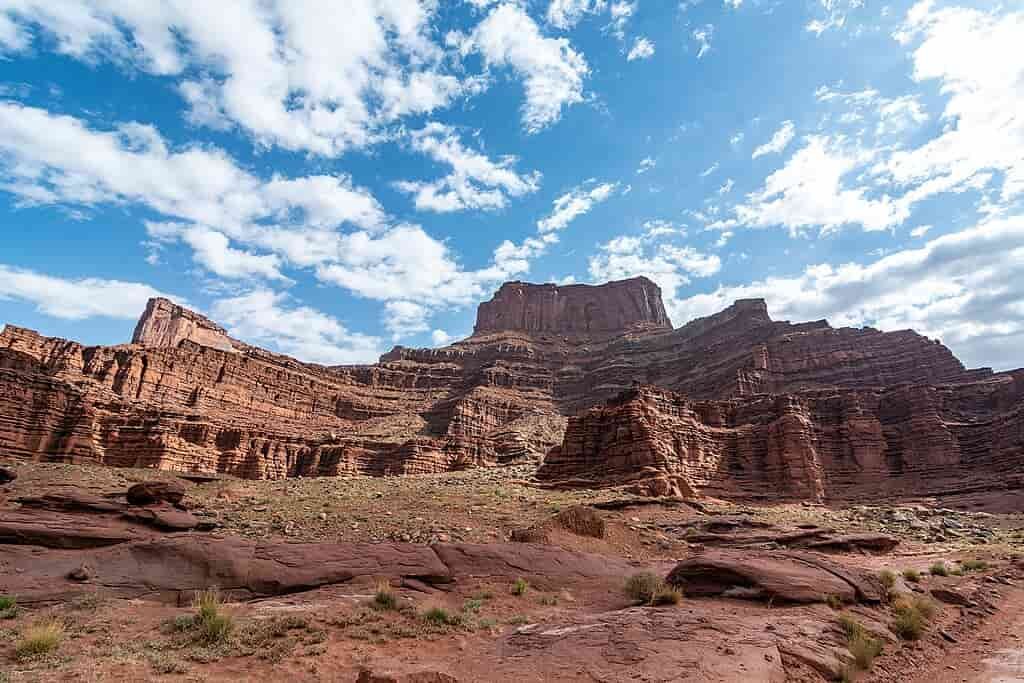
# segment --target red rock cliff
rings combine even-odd
[[[601,285],[577,285],[533,284],[518,282],[504,283],[491,300],[480,305],[474,330],[476,334],[511,330],[541,333],[545,332],[567,334],[597,334],[620,333],[635,327],[644,327],[652,329],[672,329],[662,301],[660,288],[647,278],[640,277]]]

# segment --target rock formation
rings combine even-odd
[[[914,333],[831,327],[823,321],[795,324],[771,320],[763,300],[743,300],[720,313],[671,329],[657,286],[641,278],[599,286],[508,283],[480,308],[473,336],[439,350],[396,347],[373,365],[329,367],[304,363],[236,341],[213,321],[164,299],[150,301],[129,345],[91,348],[9,325],[0,334],[0,456],[267,478],[350,474],[401,475],[538,460],[554,448],[538,475],[545,484],[603,486],[637,484],[641,490],[723,496],[825,499],[843,492],[883,492],[893,495],[950,489],[963,493],[982,485],[1020,486],[1023,374],[965,369],[946,347]],[[584,412],[614,398],[610,407]]]

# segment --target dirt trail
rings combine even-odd
[[[1024,683],[1024,587],[1013,587],[1005,591],[998,613],[986,619],[974,633],[970,640],[963,640],[933,664],[919,674],[911,683]]]

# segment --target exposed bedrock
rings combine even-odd
[[[954,495],[1024,486],[1020,465],[1024,458],[1024,406],[1020,399],[1024,374],[1017,372],[975,382],[937,386],[908,385],[875,389],[815,389],[793,394],[740,397],[727,400],[694,400],[682,394],[650,386],[638,386],[606,404],[569,419],[563,444],[548,455],[536,476],[543,484],[560,487],[602,487],[627,486],[641,493],[747,499],[835,500],[864,498]]]
[[[1024,374],[965,369],[947,348],[915,333],[829,327],[825,321],[793,324],[771,320],[763,300],[740,300],[722,312],[671,329],[656,284],[641,278],[597,286],[506,284],[480,310],[474,335],[440,350],[397,347],[372,365],[328,367],[301,362],[239,342],[208,318],[163,299],[152,300],[141,317],[132,344],[93,348],[9,325],[0,334],[0,457],[94,463],[260,478],[353,474],[402,475],[539,460],[559,444],[541,471],[544,482],[604,486],[643,481],[647,492],[825,499],[841,489],[858,492],[867,488],[895,495],[984,484],[1017,485]],[[630,408],[624,401],[586,413],[641,383],[681,393],[684,399],[654,399]],[[980,474],[964,478],[964,466],[977,467]]]

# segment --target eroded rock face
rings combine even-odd
[[[786,499],[819,501],[858,498],[967,494],[980,488],[1019,488],[1024,485],[1018,466],[1024,456],[1024,405],[1021,401],[1022,372],[994,376],[984,380],[942,386],[912,385],[872,389],[815,389],[792,394],[739,397],[726,400],[694,400],[682,394],[648,386],[636,387],[602,407],[592,409],[569,419],[563,445],[550,453],[536,475],[545,484],[563,487],[598,487],[625,486],[650,495],[712,496],[721,498],[759,500]]]
[[[0,457],[94,463],[257,478],[308,476],[417,474],[539,460],[564,441],[542,471],[546,482],[560,484],[577,480],[588,486],[640,482],[644,493],[821,499],[839,487],[883,484],[895,495],[919,489],[922,480],[964,489],[958,462],[987,467],[1002,485],[1019,481],[1020,419],[1024,374],[965,369],[945,347],[910,331],[885,333],[870,329],[833,329],[824,321],[794,324],[771,320],[763,300],[743,300],[717,314],[671,330],[656,286],[641,278],[596,287],[508,284],[481,307],[475,334],[441,350],[396,348],[374,365],[329,367],[304,363],[233,340],[214,322],[165,300],[152,300],[142,316],[132,345],[89,347],[8,325],[0,335]],[[686,401],[657,400],[648,407],[620,407],[602,417],[583,415],[566,432],[566,418],[616,397],[639,382],[682,393]]]
[[[671,326],[662,301],[660,288],[647,278],[641,277],[596,286],[578,285],[533,284],[520,282],[505,283],[490,301],[482,303],[478,310],[475,333],[514,331],[593,335],[621,333],[634,327],[669,330]]]

